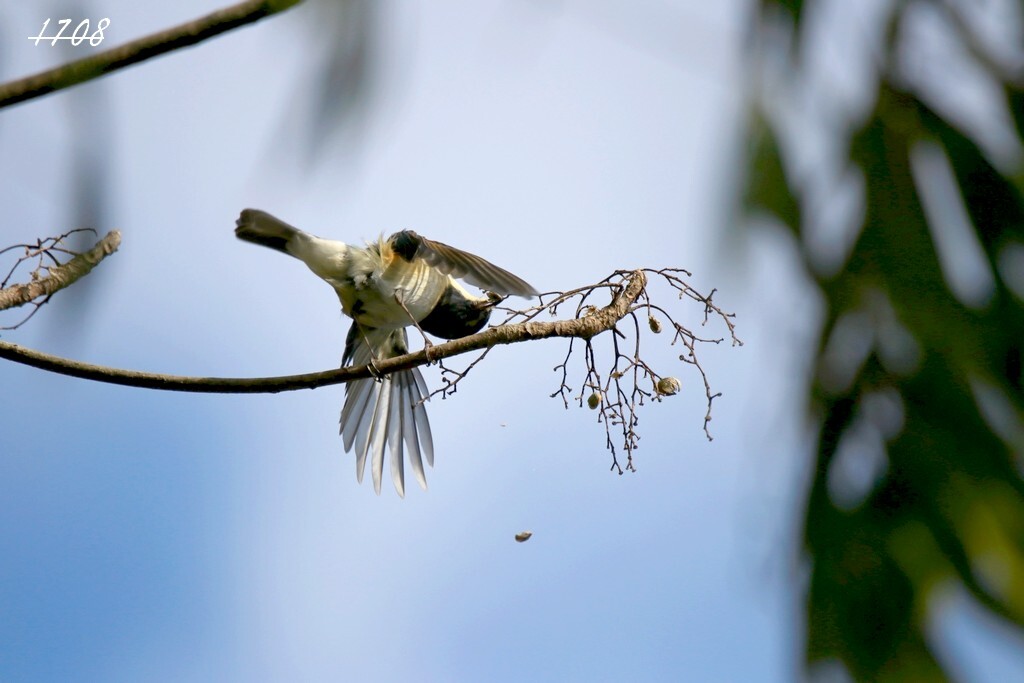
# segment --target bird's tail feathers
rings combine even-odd
[[[289,242],[296,236],[302,233],[301,231],[264,211],[255,209],[244,209],[237,220],[235,234],[241,240],[257,244],[289,254],[288,248]]]
[[[355,380],[347,385],[346,398],[340,421],[345,451],[355,450],[357,481],[362,481],[367,460],[371,461],[371,471],[376,493],[380,493],[383,478],[385,447],[390,451],[392,480],[400,496],[404,496],[405,460],[406,456],[420,487],[427,488],[423,460],[433,467],[433,443],[424,401],[429,392],[419,369],[394,372],[381,378]],[[361,329],[354,323],[350,331],[344,360],[354,365],[363,365],[374,359],[382,359],[405,352],[406,334],[404,329],[393,330]]]

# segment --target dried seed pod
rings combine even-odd
[[[652,332],[656,334],[661,333],[662,329],[662,325],[660,321],[656,318],[652,316],[649,316],[649,326]]]
[[[677,379],[673,377],[662,377],[657,383],[656,387],[658,394],[665,396],[672,396],[679,392],[682,383]]]
[[[587,402],[590,409],[597,409],[600,404],[602,400],[602,394],[599,392],[594,392],[588,397]]]
[[[521,543],[527,541],[532,535],[532,531],[522,531],[524,532],[517,533],[514,538],[517,542]]]

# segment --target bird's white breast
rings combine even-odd
[[[390,329],[407,326],[424,318],[433,309],[451,278],[419,260],[407,262],[391,253],[383,243],[366,248],[348,247],[344,267],[344,276],[327,278],[337,292],[345,313],[362,324],[373,328]]]
[[[421,320],[431,312],[452,279],[418,258],[409,262],[394,254],[383,239],[364,248],[299,232],[289,244],[289,252],[301,260],[317,275],[329,283],[336,290],[345,313],[365,326],[383,329],[400,328]]]

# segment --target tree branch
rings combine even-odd
[[[120,245],[121,235],[119,231],[115,230],[107,233],[91,250],[77,255],[66,263],[46,268],[47,275],[28,283],[15,285],[5,289],[0,289],[0,311],[21,306],[43,296],[49,296],[73,283],[86,275],[107,256],[116,251]]]
[[[407,369],[426,364],[429,360],[425,350],[375,362],[373,369],[366,365],[298,375],[264,378],[218,378],[188,377],[133,371],[89,364],[54,356],[0,341],[0,357],[9,360],[60,374],[107,383],[151,389],[197,393],[229,393],[233,394],[274,393],[302,389],[312,389]],[[587,339],[614,328],[615,324],[628,314],[643,292],[647,281],[643,271],[637,270],[626,273],[625,286],[616,288],[611,303],[575,319],[546,322],[526,322],[493,327],[474,335],[432,346],[429,352],[431,362],[476,350],[531,340],[555,337],[576,337]]]
[[[300,0],[247,0],[232,6],[215,12],[195,20],[150,35],[100,53],[74,61],[46,71],[0,85],[0,108],[10,106],[94,79],[112,72],[177,49],[194,45],[207,39],[287,9]]]

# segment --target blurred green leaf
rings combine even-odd
[[[786,11],[798,24],[802,17],[804,5],[803,0],[762,0],[761,5],[762,12],[767,9],[774,7]]]
[[[1023,362],[1024,312],[999,266],[1004,249],[1024,243],[1024,200],[1021,169],[999,169],[971,137],[890,76],[894,65],[882,62],[875,109],[854,131],[835,127],[837,148],[849,150],[846,162],[862,175],[864,191],[863,222],[846,263],[835,274],[823,275],[811,268],[812,253],[802,255],[826,302],[809,402],[819,421],[817,456],[805,511],[804,544],[812,567],[807,597],[807,664],[839,660],[857,680],[881,681],[946,680],[945,656],[937,656],[927,636],[937,598],[958,585],[984,608],[1017,627],[1024,626],[1024,489],[1019,458],[1023,446],[1013,428],[995,428],[1000,419],[1024,430]],[[912,161],[915,148],[923,143],[935,145],[947,156],[966,212],[996,284],[991,299],[982,307],[967,307],[951,292],[938,254]],[[804,190],[787,179],[785,150],[771,134],[755,129],[751,136],[755,149],[746,200],[749,207],[772,212],[804,239],[817,227],[799,212]],[[880,468],[857,497],[841,499],[834,492],[852,488],[836,462],[869,456],[849,447],[866,428],[874,436]],[[1024,95],[991,67],[991,76],[1003,83],[1017,135],[1024,138]],[[884,391],[892,400],[882,420],[869,409],[870,398]],[[763,2],[760,8],[790,11],[799,21],[805,3]],[[901,32],[885,28],[885,59],[893,60]],[[877,423],[897,423],[884,437]],[[997,403],[1004,416],[992,414]]]
[[[769,126],[762,120],[758,120],[754,125],[755,132],[751,132],[751,153],[748,167],[750,176],[747,184],[745,204],[752,209],[764,211],[780,221],[796,234],[799,229],[801,219],[799,204],[788,183],[777,139]]]

